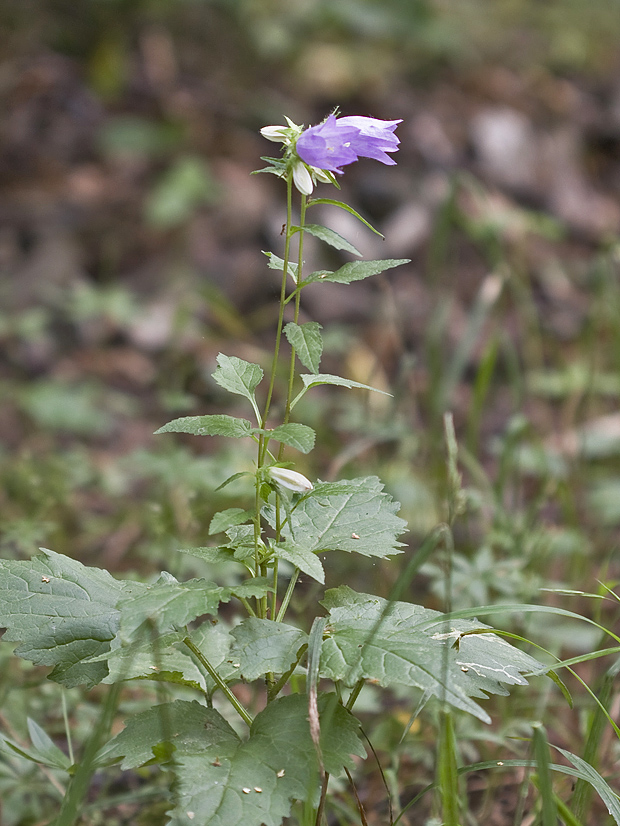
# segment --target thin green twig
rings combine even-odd
[[[275,620],[277,622],[281,622],[287,610],[300,572],[300,568],[296,568],[289,582],[285,595]]]
[[[253,719],[228,686],[198,648],[189,637],[185,637],[183,641],[205,669],[238,713],[248,726],[252,725]]]

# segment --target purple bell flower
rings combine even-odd
[[[400,141],[393,131],[402,120],[387,121],[361,116],[353,116],[338,118],[331,113],[324,122],[303,131],[296,143],[296,153],[310,167],[342,174],[342,166],[355,162],[360,157],[368,157],[379,161],[387,165],[395,165],[395,161],[387,153],[396,151]]]

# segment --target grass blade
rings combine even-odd
[[[550,764],[551,766],[549,745],[544,727],[540,722],[533,725],[533,736],[534,754],[538,772],[538,786],[540,793],[542,805],[542,826],[557,826],[558,813],[553,791]]]

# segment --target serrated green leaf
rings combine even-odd
[[[238,418],[223,414],[209,415],[178,418],[168,423],[157,430],[154,435],[171,432],[180,433],[185,433],[202,436],[221,436],[235,438],[250,436],[252,428],[251,422],[242,418]]]
[[[263,371],[260,366],[236,357],[230,357],[220,353],[217,358],[218,367],[212,375],[215,381],[223,388],[234,394],[242,395],[254,403],[255,399],[254,391],[263,378]]]
[[[292,321],[284,326],[284,332],[290,344],[295,349],[296,354],[303,366],[310,370],[315,374],[319,373],[321,359],[323,348],[323,343],[320,331],[322,326],[316,322],[309,322],[299,325]]]
[[[107,658],[110,673],[103,682],[111,684],[129,679],[145,679],[168,682],[186,686],[212,694],[216,687],[211,677],[195,662],[188,649],[183,643],[186,633],[172,633],[158,636],[154,628],[152,633],[144,633],[141,638],[128,644],[123,644],[118,637],[112,642],[112,649]],[[227,630],[218,623],[205,622],[191,632],[191,639],[224,680],[237,679],[239,671],[231,666],[228,652],[233,641]]]
[[[153,760],[153,748],[163,742],[170,742],[175,748],[177,753],[190,753],[208,749],[211,761],[216,757],[218,749],[227,750],[234,749],[239,743],[239,737],[219,713],[213,709],[208,708],[195,701],[177,701],[158,705],[128,719],[125,728],[102,749],[99,755],[101,761],[109,762],[123,758],[121,765],[122,770],[135,768]]]
[[[272,430],[267,431],[270,437],[281,443],[294,448],[305,454],[309,453],[313,449],[316,436],[315,432],[312,428],[300,423],[289,423],[278,426]]]
[[[328,610],[330,635],[323,643],[321,666],[322,675],[353,685],[360,679],[377,680],[381,685],[400,684],[414,686],[489,723],[489,716],[471,697],[484,698],[487,693],[507,694],[502,683],[526,685],[526,680],[520,675],[537,667],[538,662],[491,633],[478,635],[462,636],[466,631],[489,628],[481,623],[449,620],[449,631],[441,630],[441,614],[421,606],[402,602],[390,603],[376,596],[356,593],[346,586],[328,591],[323,603]]]
[[[234,641],[227,627],[221,622],[216,621],[212,622],[204,622],[199,626],[191,631],[190,636],[191,640],[216,671],[222,680],[229,682],[238,680],[238,669],[229,654],[230,649]],[[208,694],[212,695],[218,688],[210,675],[206,672],[204,676]],[[184,645],[180,650],[188,650]]]
[[[233,552],[230,548],[222,546],[207,546],[194,548],[178,549],[179,553],[184,553],[195,557],[212,564],[223,562],[236,561],[233,556]]]
[[[262,597],[273,590],[273,583],[268,577],[253,577],[237,585],[229,587],[231,594],[239,598]]]
[[[286,548],[295,547],[314,552],[336,550],[359,553],[366,556],[384,557],[402,552],[398,549],[402,544],[396,538],[406,530],[406,522],[395,515],[400,506],[383,490],[383,486],[377,476],[350,480],[343,480],[337,484],[319,483],[301,500],[292,513],[290,523],[285,528]]]
[[[182,635],[177,633],[158,635],[154,628],[151,634],[147,629],[138,639],[125,644],[118,636],[112,643],[111,650],[106,656],[109,672],[103,682],[109,684],[136,679],[145,679],[168,682],[185,685],[205,692],[207,686],[205,677],[185,649],[177,648],[182,642]]]
[[[348,212],[356,218],[373,232],[383,238],[385,237],[377,230],[365,219],[351,207],[347,204],[338,200],[322,198],[308,200],[308,207],[321,204],[332,205],[336,206]]]
[[[229,508],[215,514],[210,523],[208,533],[212,535],[226,531],[230,527],[242,524],[252,518],[254,512],[238,508]]]
[[[268,259],[268,268],[283,272],[285,261],[273,253],[268,251],[263,251],[263,253]],[[298,264],[289,261],[287,271],[295,283],[297,283],[297,276]]]
[[[310,224],[306,224],[303,228],[303,230],[313,236],[318,238],[334,248],[338,250],[343,250],[358,256],[363,255],[356,248],[356,247],[341,236],[336,232],[322,225]],[[291,229],[294,231],[301,231],[300,227],[293,226]]]
[[[322,281],[336,283],[347,284],[373,276],[392,268],[409,263],[411,259],[384,259],[384,260],[349,262],[334,272],[326,271],[319,271],[311,274],[302,281],[304,285],[310,283]]]
[[[238,526],[232,526],[225,532],[229,538],[228,546],[234,549],[234,555],[235,559],[240,560],[247,559],[254,556],[255,548],[254,525],[240,525]]]
[[[120,626],[122,638],[129,641],[135,638],[136,633],[142,624],[146,623],[159,630],[170,630],[183,627],[196,618],[206,614],[216,614],[220,601],[229,601],[230,591],[204,579],[195,579],[181,583],[159,583],[149,586],[139,595],[120,601],[118,606],[122,613]]]
[[[322,584],[325,582],[325,574],[322,563],[318,556],[310,550],[308,550],[293,542],[288,543],[282,542],[271,547],[274,557],[283,559],[289,562],[314,579]]]
[[[307,634],[298,628],[275,621],[250,617],[244,620],[231,631],[236,642],[230,650],[230,658],[240,664],[239,673],[247,680],[253,680],[267,673],[282,674],[296,661],[299,650],[308,640]]]
[[[391,395],[391,394],[373,387],[352,380],[329,374],[301,374],[300,377],[306,389],[316,386],[323,385],[333,385],[345,387],[349,389],[355,388],[369,390],[380,393],[384,395]]]
[[[85,662],[91,658],[109,651],[111,641],[118,631],[120,615],[116,605],[126,595],[137,595],[145,588],[142,584],[117,581],[106,571],[87,567],[65,556],[43,549],[45,554],[28,561],[0,560],[0,626],[7,627],[4,640],[19,643],[14,653],[38,665],[53,666],[50,678],[68,687],[84,683],[89,688],[100,682],[108,674],[105,662]]]
[[[194,753],[178,749],[175,756],[179,768],[178,801],[171,819],[171,826],[187,826],[188,816],[194,826],[280,826],[282,819],[289,814],[292,799],[317,801],[320,787],[320,775],[309,729],[307,696],[293,695],[274,700],[257,716],[251,728],[249,740],[241,743],[223,739],[215,746],[194,747]],[[358,732],[358,722],[337,701],[335,695],[324,695],[318,700],[321,716],[321,746],[326,772],[338,776],[344,767],[353,768],[352,755],[366,756]]]

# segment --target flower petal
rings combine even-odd
[[[400,142],[394,131],[401,120],[386,121],[360,116],[352,116],[337,118],[332,113],[322,124],[305,129],[296,141],[296,152],[303,161],[312,167],[342,174],[342,166],[355,162],[360,157],[369,157],[387,165],[394,165],[395,161],[386,153],[396,151]]]

